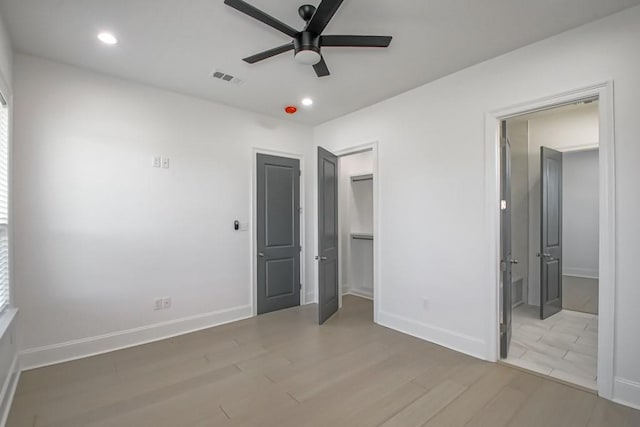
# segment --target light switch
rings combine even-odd
[[[161,157],[159,156],[153,156],[152,159],[152,167],[160,168],[161,166]]]
[[[166,157],[163,157],[162,160],[162,168],[168,169],[170,166],[170,159]]]

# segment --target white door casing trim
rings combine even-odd
[[[615,147],[614,110],[614,85],[612,80],[585,87],[571,90],[488,112],[485,116],[485,159],[486,225],[488,248],[487,265],[491,286],[489,305],[491,313],[489,317],[489,339],[487,353],[487,360],[497,361],[499,356],[500,291],[499,251],[500,245],[500,202],[499,124],[501,120],[590,98],[598,98],[600,127],[599,132],[599,189],[600,193],[599,208],[599,233],[600,239],[599,256],[600,283],[599,292],[599,316],[597,389],[600,396],[615,401],[614,389],[615,333],[615,302],[616,286],[615,263],[616,256],[615,249]]]

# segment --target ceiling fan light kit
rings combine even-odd
[[[316,65],[322,58],[320,52],[320,37],[306,31],[299,33],[299,36],[293,39],[294,51],[295,55],[294,56],[295,61],[304,65]]]
[[[331,35],[323,36],[322,33],[344,0],[322,0],[317,8],[308,4],[300,6],[298,10],[299,15],[307,23],[301,32],[258,9],[242,0],[224,0],[225,4],[293,38],[291,42],[259,53],[243,59],[246,62],[252,64],[288,51],[293,50],[295,61],[300,64],[313,66],[318,77],[328,76],[330,73],[321,52],[322,47],[388,47],[391,41],[392,36],[346,35]]]

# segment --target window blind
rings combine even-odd
[[[9,303],[9,235],[8,222],[9,218],[8,193],[8,173],[9,117],[7,105],[0,96],[0,311],[4,310]]]

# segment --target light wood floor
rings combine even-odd
[[[512,331],[512,338],[508,357],[505,362],[584,387],[596,391],[598,319],[596,315],[564,310],[544,320],[539,319],[539,306],[520,305],[513,310]]]
[[[323,326],[316,326],[316,306],[307,306],[286,310],[159,342],[23,373],[9,418],[8,426],[279,426],[489,426],[640,426],[640,412],[601,399],[592,394],[501,365],[484,362],[373,324],[371,301],[345,296],[344,308]]]

